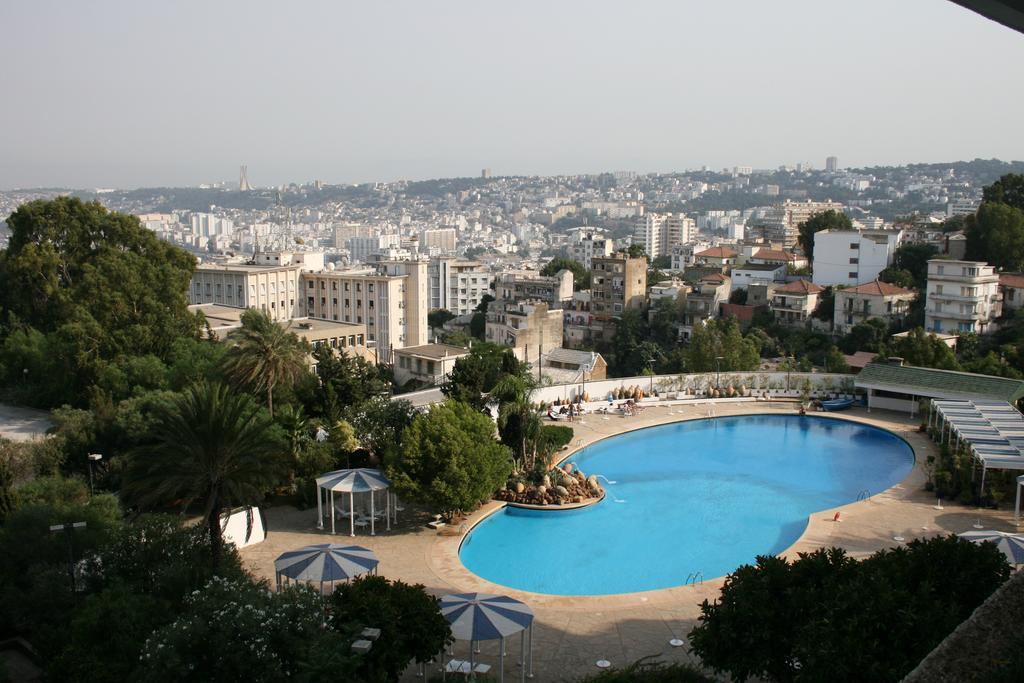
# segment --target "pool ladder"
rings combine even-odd
[[[685,585],[692,585],[696,586],[698,583],[703,584],[704,580],[704,576],[702,572],[698,571],[697,572],[693,572],[688,575],[684,584]]]
[[[870,491],[866,489],[862,489],[857,495],[856,502],[858,502],[870,500],[871,496]]]

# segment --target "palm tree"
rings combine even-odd
[[[250,308],[241,315],[242,327],[232,331],[228,336],[229,348],[224,359],[224,369],[227,377],[236,385],[246,387],[257,393],[265,393],[270,416],[274,416],[273,397],[275,387],[292,385],[300,375],[308,369],[308,345],[291,332],[272,321],[267,313]]]
[[[501,378],[491,390],[490,397],[499,401],[499,410],[497,424],[502,442],[516,454],[523,469],[527,471],[532,469],[536,457],[542,422],[530,399],[536,382],[528,375],[517,375],[509,374]]]
[[[264,491],[275,483],[282,469],[285,446],[281,442],[272,422],[251,397],[234,392],[223,384],[203,382],[189,387],[158,415],[151,433],[152,441],[133,452],[125,478],[125,494],[141,506],[148,507],[181,500],[185,508],[196,502],[201,504],[202,521],[208,527],[211,546],[211,561],[215,572],[219,567],[223,551],[223,540],[220,520],[223,512],[235,506],[255,504],[262,499]]]

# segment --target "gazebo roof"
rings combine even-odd
[[[333,491],[347,493],[361,493],[386,489],[390,487],[391,483],[379,470],[366,468],[356,468],[352,469],[344,469],[326,473],[317,478],[316,482],[319,487]]]

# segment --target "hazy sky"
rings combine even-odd
[[[807,160],[822,167],[826,155],[836,154],[844,166],[998,157],[1024,159],[1024,37],[944,0],[664,0],[660,2],[441,0],[330,2],[285,1],[203,2],[3,0],[0,4],[0,187],[189,185],[237,177],[239,163],[246,162],[254,185],[309,181],[342,182],[476,175],[487,166],[497,175],[598,172],[603,170],[668,171],[705,165],[770,167]]]

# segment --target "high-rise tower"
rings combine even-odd
[[[247,192],[253,189],[249,182],[247,175],[247,165],[241,165],[240,168],[239,191],[243,192]]]

